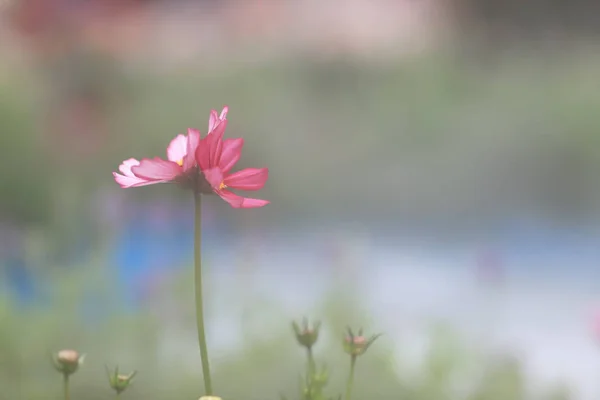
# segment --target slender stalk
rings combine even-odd
[[[206,340],[204,321],[203,299],[202,292],[202,276],[201,253],[201,193],[194,191],[195,201],[195,242],[194,246],[195,284],[195,297],[197,322],[198,338],[202,363],[202,370],[206,395],[212,395],[212,385],[210,373],[207,347]]]
[[[307,346],[308,369],[309,375],[312,379],[313,374],[315,373],[316,367],[316,366],[312,350],[312,348]]]
[[[350,400],[351,398],[351,394],[353,385],[354,375],[356,360],[356,356],[352,354],[351,359],[351,363],[349,377],[347,383],[346,389],[345,400]]]
[[[65,400],[70,400],[70,395],[69,378],[69,374],[64,372],[63,377],[64,397]]]

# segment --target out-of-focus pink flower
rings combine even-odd
[[[476,261],[476,277],[480,283],[487,284],[501,284],[505,279],[505,270],[502,258],[500,254],[489,250],[479,254]]]
[[[591,329],[593,337],[598,341],[600,341],[600,308],[596,308],[596,310],[592,312],[591,325]]]
[[[244,142],[243,138],[227,139],[223,141],[223,137],[227,123],[226,116],[229,108],[225,107],[219,116],[216,110],[212,110],[209,121],[209,134],[202,140],[196,151],[196,161],[208,185],[202,187],[204,193],[210,191],[218,195],[234,208],[253,208],[262,207],[270,203],[266,200],[242,197],[230,191],[229,189],[256,191],[263,188],[268,178],[268,168],[248,168],[232,173],[230,171],[240,158]]]
[[[260,199],[246,198],[233,193],[228,189],[248,190],[253,191],[262,189],[268,178],[268,168],[249,168],[233,173],[229,173],[240,158],[244,140],[240,138],[222,140],[227,124],[228,107],[224,107],[220,115],[216,110],[211,110],[208,127],[208,135],[202,139],[200,132],[194,129],[188,129],[187,136],[179,135],[171,141],[167,149],[167,160],[156,157],[152,159],[145,158],[140,161],[133,158],[125,160],[119,167],[120,173],[113,172],[115,180],[122,188],[138,187],[152,184],[174,182],[190,187],[199,193],[208,194],[217,194],[234,208],[255,208],[267,205],[269,201]]]
[[[140,161],[136,159],[132,158],[125,160],[119,167],[120,173],[112,172],[116,182],[123,188],[137,187],[159,183],[173,182],[187,178],[196,171],[196,163],[194,155],[200,141],[200,133],[196,130],[192,129],[188,129],[187,137],[181,134],[177,136],[172,140],[167,148],[167,160],[156,157],[152,159],[145,158]]]

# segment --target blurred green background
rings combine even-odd
[[[518,231],[518,221],[533,219],[562,230],[597,229],[600,225],[600,90],[598,44],[593,34],[593,2],[573,2],[569,12],[549,4],[497,6],[492,2],[427,2],[341,1],[322,6],[313,1],[75,2],[14,0],[1,3],[0,50],[0,273],[0,399],[60,399],[60,377],[50,368],[49,353],[71,347],[88,354],[85,365],[73,380],[73,399],[103,399],[111,396],[104,374],[104,363],[140,372],[135,384],[122,397],[140,399],[196,399],[201,391],[200,367],[194,335],[191,271],[190,200],[185,192],[166,186],[121,191],[110,176],[124,158],[163,155],[168,140],[192,126],[205,133],[209,110],[230,106],[228,137],[244,136],[246,142],[240,167],[270,167],[270,180],[260,196],[273,202],[265,210],[234,211],[214,198],[206,204],[210,320],[227,314],[235,323],[212,334],[236,337],[236,346],[224,338],[213,356],[216,388],[224,399],[276,399],[283,391],[292,399],[305,364],[288,323],[306,314],[322,319],[327,330],[317,347],[318,359],[332,366],[331,396],[342,392],[348,367],[339,338],[347,324],[379,332],[383,326],[364,304],[371,293],[360,289],[361,275],[348,272],[346,263],[322,257],[300,266],[295,258],[329,247],[330,228],[341,225],[382,232],[421,232],[447,244],[467,240],[477,245],[507,225]],[[498,355],[458,335],[453,324],[427,317],[426,349],[415,364],[402,357],[414,344],[401,341],[402,315],[386,316],[400,321],[400,332],[387,332],[359,362],[355,399],[574,399],[562,381],[531,384],[522,364],[523,353]],[[305,271],[314,282],[326,282],[318,293],[310,290],[294,311],[279,305],[270,289],[253,291],[250,278],[257,265],[254,250],[268,258],[280,248],[268,239],[278,232],[287,244],[289,264],[263,267]],[[309,245],[293,238],[299,231],[318,238]],[[295,285],[292,272],[286,281],[269,281],[275,285]],[[370,269],[368,256],[362,271]]]

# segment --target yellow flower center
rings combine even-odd
[[[221,190],[227,188],[227,187],[222,181],[219,186],[219,190]]]
[[[176,162],[179,166],[183,166],[183,159],[181,159]]]

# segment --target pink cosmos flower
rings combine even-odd
[[[201,139],[201,133],[194,129],[189,129],[186,136],[180,134],[171,141],[167,149],[167,160],[157,157],[153,159],[144,158],[140,161],[133,158],[125,160],[119,167],[120,173],[113,172],[114,179],[122,188],[139,187],[159,183],[175,182],[191,188],[200,193],[207,194],[217,194],[234,208],[253,208],[265,206],[270,201],[242,197],[227,189],[254,190],[262,189],[268,178],[268,168],[249,168],[230,174],[229,172],[240,158],[243,145],[243,138],[222,140],[227,124],[228,107],[224,107],[220,115],[215,110],[211,110],[207,136]]]
[[[248,168],[233,173],[229,172],[241,157],[241,153],[244,142],[243,138],[228,139],[222,140],[227,122],[226,117],[228,109],[224,108],[220,116],[212,109],[209,122],[210,134],[203,138],[196,150],[196,161],[208,185],[207,189],[218,195],[234,208],[259,208],[270,203],[266,200],[243,197],[233,193],[229,189],[256,191],[263,188],[268,178],[268,168]]]

